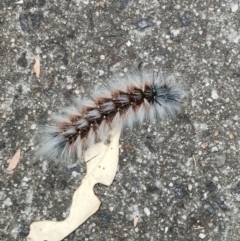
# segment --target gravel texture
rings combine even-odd
[[[95,191],[102,201],[101,209],[65,240],[103,241],[138,240],[193,241],[197,240],[218,241],[240,241],[240,178],[239,159],[240,133],[239,129],[240,111],[240,56],[239,52],[240,28],[240,4],[234,0],[208,0],[194,1],[190,0],[176,1],[169,0],[153,1],[115,0],[111,1],[67,0],[22,0],[18,1],[0,0],[0,63],[1,67],[0,80],[1,85],[0,92],[0,240],[6,241],[17,240],[24,240],[29,231],[29,223],[38,220],[62,220],[67,216],[74,191],[79,185],[85,172],[85,167],[81,162],[64,166],[42,162],[36,162],[34,151],[37,147],[40,126],[51,122],[54,113],[60,112],[61,108],[70,104],[73,97],[89,93],[107,79],[135,68],[140,64],[144,66],[172,74],[183,83],[189,94],[185,100],[182,114],[175,119],[160,123],[145,123],[140,131],[137,127],[131,132],[125,130],[121,138],[120,163],[118,172],[112,186],[108,188],[101,185],[96,186]],[[21,159],[17,168],[11,174],[6,171],[9,160],[19,147],[21,151]],[[39,79],[34,75],[33,68],[35,55],[41,58],[41,70]],[[137,227],[133,226],[133,220],[139,216]]]

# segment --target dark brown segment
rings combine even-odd
[[[153,94],[154,90],[152,87],[151,87],[147,85],[146,84],[145,89],[144,96],[149,103],[153,103],[154,101],[154,92]]]
[[[143,103],[145,98],[149,103],[153,102],[152,88],[146,85],[144,91],[135,87],[129,88],[127,92],[119,91],[113,93],[111,99],[103,97],[101,97],[95,101],[97,107],[93,108],[88,108],[84,111],[85,115],[84,116],[80,116],[71,117],[71,125],[67,124],[63,124],[62,129],[65,130],[74,125],[76,129],[76,133],[69,135],[65,135],[63,130],[63,136],[71,145],[77,138],[79,134],[82,139],[86,138],[91,128],[96,132],[104,119],[108,122],[111,122],[118,112],[122,115],[129,109],[132,105],[134,110],[138,109]],[[88,124],[86,127],[79,129],[76,126],[76,122],[78,122],[81,118],[85,118],[87,120]]]

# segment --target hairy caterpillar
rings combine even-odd
[[[164,119],[175,116],[180,110],[180,105],[185,93],[181,85],[176,83],[173,77],[152,71],[144,70],[130,73],[109,83],[104,87],[93,93],[91,97],[78,100],[74,106],[66,109],[62,116],[55,117],[56,121],[55,126],[46,126],[43,137],[43,146],[39,149],[39,154],[45,156],[51,160],[57,160],[68,161],[74,157],[81,157],[83,150],[92,145],[98,140],[105,140],[110,130],[116,127],[121,128],[125,126],[132,128],[135,123],[142,124],[144,120]]]

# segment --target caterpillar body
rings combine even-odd
[[[132,128],[135,123],[142,124],[144,120],[165,119],[174,116],[179,113],[182,99],[185,95],[184,89],[181,85],[176,83],[173,77],[153,71],[145,70],[140,71],[135,71],[108,83],[108,84],[92,94],[90,98],[85,98],[77,100],[75,106],[67,108],[62,116],[57,116],[55,119],[56,122],[54,126],[46,126],[43,135],[43,144],[39,151],[40,156],[45,156],[50,160],[55,160],[68,161],[75,157],[80,158],[84,150],[99,140],[104,141],[108,135],[109,131],[115,128],[122,128],[125,126]]]

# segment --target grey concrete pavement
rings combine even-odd
[[[62,107],[69,105],[74,97],[88,93],[105,80],[117,74],[122,74],[136,67],[142,61],[144,66],[172,74],[183,83],[188,92],[188,96],[185,100],[182,114],[175,119],[160,123],[145,123],[141,129],[135,128],[131,133],[126,129],[121,138],[120,166],[115,181],[109,189],[101,185],[96,186],[95,191],[102,201],[101,209],[65,240],[96,240],[103,241],[107,240],[192,241],[198,240],[217,241],[240,241],[240,178],[239,159],[240,133],[239,129],[240,107],[240,59],[239,51],[240,29],[240,4],[233,0],[172,1],[166,0],[154,1],[115,0],[111,1],[67,0],[26,0],[18,1],[1,0],[0,5],[0,209],[0,240],[6,241],[17,240],[24,240],[29,230],[29,224],[34,221],[49,219],[63,220],[68,214],[73,192],[78,186],[85,172],[85,167],[81,162],[65,166],[60,166],[56,164],[48,165],[44,162],[34,163],[34,152],[39,134],[40,126],[50,122],[54,113],[59,113]],[[21,161],[12,174],[6,172],[7,162],[19,147],[21,151]],[[33,74],[34,56],[41,56],[41,68],[40,79]],[[133,227],[133,220],[136,216],[140,217],[137,227]]]

